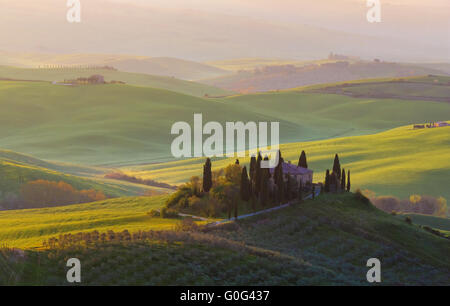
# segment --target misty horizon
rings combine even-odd
[[[27,53],[72,54],[76,53],[91,54],[123,54],[156,57],[173,57],[201,61],[248,57],[298,59],[304,60],[325,58],[330,52],[359,56],[365,59],[379,58],[392,61],[448,61],[450,48],[449,29],[449,4],[444,1],[435,0],[425,5],[418,1],[409,2],[397,0],[382,2],[382,22],[371,24],[366,21],[367,8],[366,1],[352,0],[342,1],[340,7],[332,6],[333,0],[323,1],[319,4],[287,0],[281,5],[277,2],[269,0],[260,1],[257,5],[250,1],[216,1],[212,3],[202,0],[178,1],[142,1],[100,0],[82,1],[82,22],[71,24],[66,21],[67,1],[43,0],[38,3],[25,0],[14,1],[0,0],[0,35],[4,38],[0,44],[0,51]]]

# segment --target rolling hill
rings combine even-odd
[[[111,169],[94,167],[89,167],[76,165],[45,161],[35,158],[31,156],[5,150],[0,150],[0,209],[10,209],[19,207],[2,207],[1,201],[5,199],[17,196],[22,185],[28,182],[38,180],[46,180],[54,182],[64,182],[72,186],[78,190],[94,189],[102,192],[108,197],[134,196],[143,194],[149,190],[157,191],[163,193],[167,193],[171,190],[126,182],[113,180],[104,178],[105,173],[110,173]]]
[[[311,64],[315,64],[328,63],[336,62],[336,60],[330,60],[326,59],[322,60],[311,60],[305,61],[289,59],[282,59],[260,58],[233,58],[235,59],[230,59],[211,61],[206,62],[206,64],[222,69],[235,72],[249,70],[253,70],[259,68],[263,68],[267,66],[279,66],[286,65],[303,66]]]
[[[14,212],[0,213],[0,224],[9,227],[9,231],[0,230],[0,236],[10,242],[10,246],[17,245],[29,246],[48,235],[88,229],[103,232],[109,228],[119,232],[127,228],[131,234],[142,228],[147,228],[146,234],[132,235],[130,240],[92,243],[86,246],[38,250],[27,250],[22,257],[20,251],[3,249],[0,255],[0,284],[57,285],[67,284],[64,269],[67,258],[75,257],[81,260],[83,267],[83,285],[321,285],[368,285],[366,278],[367,268],[366,263],[369,258],[379,258],[382,266],[382,285],[449,285],[450,262],[448,258],[450,243],[446,240],[379,210],[363,199],[351,194],[321,196],[287,208],[199,232],[154,231],[170,228],[172,220],[166,220],[165,225],[158,219],[152,219],[145,216],[145,211],[158,205],[158,198],[151,198],[144,201],[129,199],[127,203],[96,203],[67,207],[54,212],[59,220],[58,226],[52,227],[51,210],[30,211],[23,219],[18,219]],[[33,225],[22,227],[25,220]],[[38,220],[48,221],[47,225]],[[115,219],[117,212],[121,217]]]
[[[246,93],[288,89],[296,87],[317,84],[340,82],[371,78],[401,77],[418,76],[432,74],[445,75],[445,72],[436,69],[404,64],[384,62],[350,61],[344,60],[343,61],[327,62],[327,61],[298,66],[294,64],[290,64],[271,66],[266,66],[252,70],[239,71],[233,75],[223,76],[207,80],[202,80],[203,83],[214,86],[233,91]]]
[[[413,130],[411,126],[405,126],[377,134],[361,136],[347,137],[316,141],[282,144],[280,147],[284,160],[297,164],[301,150],[306,150],[308,165],[314,172],[314,181],[323,181],[326,169],[332,168],[334,155],[338,153],[340,158],[341,166],[351,170],[351,176],[352,188],[368,189],[374,191],[379,195],[392,195],[404,198],[414,194],[424,194],[443,197],[449,200],[450,196],[447,181],[450,171],[450,162],[448,158],[450,151],[450,127],[418,130]],[[174,184],[185,182],[192,176],[197,175],[201,176],[204,158],[198,158],[158,164],[143,165],[123,168],[124,172],[140,177],[153,179]],[[213,160],[213,169],[222,168],[235,161],[232,157],[228,159]],[[241,160],[241,164],[248,163],[248,158]]]
[[[161,208],[167,196],[154,196],[156,197],[122,198],[110,199],[105,201],[56,207],[35,209],[4,211],[0,212],[0,241],[10,247],[26,248],[41,247],[44,240],[61,234],[91,231],[95,230],[104,231],[111,229],[117,231],[125,229],[132,231],[155,229],[171,229],[180,220],[174,219],[153,218],[147,215],[150,210]]]
[[[15,66],[27,68],[36,68],[39,66],[99,66],[111,66],[122,71],[127,72],[170,77],[186,80],[195,80],[215,77],[227,74],[228,72],[219,68],[205,64],[176,58],[123,55],[99,54],[56,54],[34,53],[17,53],[0,51],[0,65]]]
[[[181,80],[171,77],[160,76],[138,73],[132,73],[108,69],[92,68],[19,68],[8,66],[0,66],[0,79],[44,81],[54,82],[52,81],[62,82],[65,80],[76,79],[82,77],[87,77],[98,74],[104,76],[106,82],[115,81],[121,81],[131,85],[141,86],[164,89],[189,95],[201,97],[206,95],[213,96],[219,96],[230,95],[232,92],[211,86],[190,81]]]
[[[418,224],[425,226],[428,226],[435,229],[450,233],[450,218],[444,218],[440,217],[421,214],[405,213],[401,213],[403,214],[398,214],[396,215],[400,218],[410,217],[413,223]]]
[[[0,81],[0,105],[3,110],[0,114],[0,147],[18,152],[23,152],[43,159],[91,165],[115,165],[138,164],[171,160],[170,145],[173,138],[170,134],[172,124],[179,121],[192,122],[194,113],[202,113],[204,122],[217,121],[223,124],[228,121],[280,122],[280,142],[286,143],[374,133],[403,125],[421,122],[447,120],[450,106],[445,103],[426,101],[412,101],[393,99],[358,99],[340,95],[307,93],[295,91],[235,96],[226,98],[204,99],[159,89],[126,85],[111,85],[70,87],[41,82]]]
[[[360,80],[352,82],[342,82],[338,84],[324,84],[299,88],[298,90],[304,92],[309,92],[335,94],[339,94],[352,97],[365,98],[383,98],[413,100],[424,100],[450,103],[450,77],[444,76],[429,75],[425,77],[414,77],[389,79]]]

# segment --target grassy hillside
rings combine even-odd
[[[402,77],[418,76],[431,74],[440,75],[446,74],[439,70],[411,65],[386,62],[342,61],[335,62],[327,61],[319,62],[301,66],[283,64],[279,65],[259,67],[253,70],[242,70],[230,75],[221,76],[216,78],[206,80],[202,80],[203,83],[229,90],[243,93],[260,92],[276,90],[282,90],[302,86],[318,84],[348,81],[371,78]]]
[[[380,259],[383,273],[382,282],[391,284],[422,283],[435,284],[439,283],[448,284],[450,280],[450,260],[447,255],[450,250],[450,242],[426,232],[415,225],[411,225],[377,209],[369,203],[359,200],[351,194],[321,196],[316,201],[310,200],[300,205],[277,211],[270,215],[261,215],[241,221],[235,230],[219,230],[213,234],[237,241],[242,241],[249,245],[273,251],[304,260],[315,266],[321,266],[335,272],[343,282],[360,281],[365,283],[366,264],[367,259],[374,257]]]
[[[106,195],[110,197],[131,196],[143,194],[146,190],[150,189],[162,192],[167,192],[167,189],[146,186],[119,181],[104,179],[103,176],[111,170],[103,168],[87,167],[70,164],[57,163],[40,160],[31,156],[5,150],[0,150],[0,201],[11,194],[18,194],[20,190],[21,185],[28,182],[40,179],[57,182],[62,181],[71,185],[76,189],[80,190],[93,189],[101,191]]]
[[[426,215],[420,214],[398,214],[399,219],[400,218],[405,218],[406,216],[410,217],[413,223],[431,227],[432,228],[449,232],[450,230],[450,218],[445,218]]]
[[[87,166],[74,164],[57,162],[51,161],[47,161],[36,158],[32,156],[8,150],[0,150],[0,160],[33,167],[44,168],[68,174],[83,176],[87,176],[102,175],[111,170],[110,169],[91,166]]]
[[[393,195],[401,197],[408,197],[412,194],[425,194],[444,197],[450,201],[450,193],[447,182],[450,171],[450,161],[448,157],[450,153],[450,127],[419,130],[413,130],[411,126],[406,126],[378,134],[353,137],[347,137],[318,141],[284,144],[280,146],[284,159],[297,163],[301,150],[306,150],[309,168],[314,169],[314,181],[323,181],[326,169],[332,168],[334,153],[339,153],[342,168],[351,169],[351,176],[352,188],[367,188],[374,191],[379,195]],[[201,175],[204,158],[158,164],[124,168],[125,172],[138,176],[176,184],[186,181],[193,175]],[[219,160],[213,160],[213,169],[221,168],[234,162],[234,158]],[[247,158],[240,162],[248,162]]]
[[[0,212],[0,241],[10,247],[26,248],[42,246],[43,240],[61,234],[83,232],[97,230],[103,232],[109,230],[119,231],[127,229],[131,232],[141,230],[160,230],[171,229],[180,221],[176,219],[166,219],[147,216],[149,210],[161,208],[167,196],[156,196],[154,197],[124,198],[110,199],[105,201],[90,203],[48,208],[20,210],[6,211]]]
[[[133,73],[103,69],[33,69],[19,68],[7,66],[0,66],[0,79],[26,80],[57,81],[61,82],[65,80],[74,79],[81,77],[88,77],[95,74],[99,74],[105,76],[105,81],[109,82],[114,80],[119,81],[126,82],[127,84],[141,86],[164,89],[189,95],[202,97],[206,94],[210,96],[219,96],[228,95],[232,92],[211,86],[194,82],[177,79],[173,77],[152,75],[139,73]]]
[[[218,60],[206,62],[206,64],[217,67],[221,69],[237,72],[243,70],[252,70],[256,68],[261,68],[267,66],[291,65],[298,66],[302,66],[310,64],[316,64],[329,63],[336,62],[336,60],[327,60],[329,59],[304,61],[284,59],[257,58],[237,58],[235,59]]]
[[[122,71],[179,78],[185,80],[194,80],[214,77],[226,74],[227,72],[219,68],[197,62],[175,58],[165,57],[154,57],[127,55],[97,54],[55,54],[33,53],[13,53],[0,51],[0,65],[14,66],[32,68],[48,65],[59,66],[85,66],[89,65],[102,66],[112,66]]]
[[[238,96],[219,99],[203,99],[158,89],[123,85],[112,85],[69,87],[39,82],[24,82],[2,81],[0,85],[0,105],[3,110],[0,114],[0,147],[51,160],[100,165],[136,164],[171,160],[170,145],[174,138],[170,134],[172,124],[178,121],[193,122],[193,113],[202,113],[204,122],[217,121],[223,124],[227,121],[280,121],[280,139],[281,143],[315,140],[343,136],[359,135],[378,132],[401,125],[430,121],[446,120],[450,105],[443,103],[424,101],[411,101],[387,99],[358,99],[337,95],[285,92]]]
[[[448,285],[450,281],[449,241],[431,234],[418,227],[383,212],[351,194],[336,195],[327,195],[268,214],[264,214],[203,232],[149,232],[144,239],[137,237],[129,242],[108,242],[86,247],[40,251],[28,251],[22,259],[16,251],[4,251],[0,256],[0,268],[7,272],[0,275],[0,284],[66,284],[64,267],[68,258],[75,257],[81,260],[83,267],[82,285],[283,285],[366,285],[367,259],[376,257],[381,261],[382,285]],[[0,220],[13,217],[0,214]]]
[[[4,111],[0,113],[0,146],[16,151],[24,152],[44,159],[74,162],[80,162],[85,164],[136,163],[171,159],[170,146],[172,140],[170,134],[172,124],[178,121],[193,122],[193,112],[204,114],[205,121],[250,120],[262,121],[268,119],[248,111],[242,111],[238,105],[229,105],[216,100],[198,98],[164,90],[126,85],[111,85],[68,87],[39,82],[18,82],[2,81],[0,85],[0,104]],[[296,128],[291,128],[287,131],[292,135]]]
[[[298,90],[305,92],[328,93],[345,95],[355,97],[390,98],[394,98],[412,100],[427,100],[443,102],[450,102],[450,77],[444,76],[426,76],[424,77],[415,77],[405,78],[387,79],[361,80],[354,82],[345,82],[337,84],[325,84],[301,88]]]
[[[0,199],[2,199],[5,194],[12,193],[17,194],[20,190],[21,184],[31,181],[42,179],[56,182],[63,181],[71,185],[78,190],[89,189],[93,189],[103,191],[107,196],[114,197],[128,195],[132,194],[132,192],[124,188],[120,188],[117,186],[99,183],[91,179],[82,178],[43,168],[20,164],[8,161],[0,160]]]

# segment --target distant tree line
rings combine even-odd
[[[85,190],[78,190],[69,184],[62,181],[58,182],[49,181],[40,179],[40,180],[30,181],[22,184],[20,188],[19,194],[9,198],[4,198],[0,203],[0,204],[4,209],[15,209],[38,208],[60,206],[98,201],[103,200],[107,198],[102,191],[98,191],[93,189]]]
[[[375,193],[369,190],[363,190],[362,192],[370,199],[373,205],[382,210],[389,213],[395,212],[404,213],[414,213],[437,216],[440,217],[447,217],[448,209],[446,198],[441,197],[435,197],[427,195],[412,195],[406,199],[402,199],[392,196],[376,196]]]
[[[129,176],[125,174],[117,172],[107,174],[103,177],[110,179],[121,180],[144,185],[155,187],[170,189],[176,190],[178,186],[174,186],[166,183],[158,182],[154,180],[148,179],[144,179],[138,178],[134,176]]]
[[[39,65],[38,64],[37,69],[56,70],[106,70],[117,71],[116,67],[105,65],[69,65],[47,64],[45,65]]]

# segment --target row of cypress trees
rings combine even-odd
[[[350,173],[349,169],[346,176],[345,168],[341,170],[341,167],[338,155],[336,153],[333,165],[332,172],[328,169],[326,171],[324,186],[324,192],[331,192],[340,190],[349,192],[351,188]],[[333,186],[335,190],[331,190]]]

